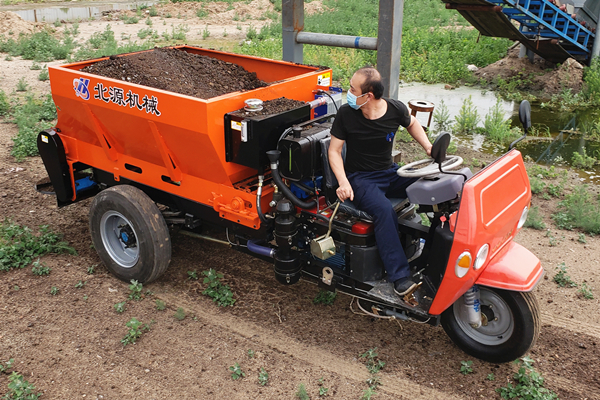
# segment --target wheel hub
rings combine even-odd
[[[135,234],[129,225],[120,225],[119,228],[120,229],[119,236],[120,240],[122,241],[125,246],[125,248],[129,248],[136,247],[137,245]]]

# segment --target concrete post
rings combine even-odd
[[[298,63],[303,63],[303,45],[296,42],[296,34],[304,29],[304,0],[282,0],[282,24],[283,60]]]
[[[404,0],[379,0],[379,17],[377,49],[377,69],[381,73],[384,86],[385,86],[384,97],[398,99],[399,79],[401,48],[401,43]]]

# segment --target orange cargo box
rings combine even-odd
[[[270,85],[245,92],[235,92],[208,99],[201,99],[82,72],[80,69],[107,58],[49,67],[52,95],[58,111],[58,134],[64,145],[68,164],[73,175],[73,165],[78,162],[114,175],[115,182],[123,178],[214,208],[219,216],[255,229],[261,227],[254,205],[256,188],[238,183],[249,180],[257,174],[256,170],[226,160],[224,125],[224,114],[243,108],[245,99],[256,98],[266,101],[282,97],[303,101],[314,100],[313,90],[331,81],[331,70],[279,61],[187,46],[176,46],[179,50],[211,57],[240,65]],[[261,205],[266,211],[272,187],[264,189]]]

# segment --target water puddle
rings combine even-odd
[[[600,159],[600,143],[583,139],[582,135],[576,130],[585,131],[590,129],[594,123],[600,121],[600,117],[597,110],[589,110],[577,112],[560,112],[548,110],[532,103],[532,125],[540,127],[546,136],[533,138],[519,144],[519,149],[523,155],[542,165],[552,165],[571,166],[574,151],[582,153],[585,148],[587,156],[593,156]],[[494,92],[486,92],[478,88],[466,87],[461,87],[451,90],[445,90],[443,84],[430,85],[418,83],[400,84],[399,99],[406,103],[413,99],[426,100],[432,102],[437,108],[443,100],[450,113],[450,121],[454,122],[454,117],[459,114],[463,102],[470,96],[482,121],[496,103],[498,99]],[[480,134],[459,134],[453,136],[458,145],[482,152],[499,156],[506,152],[507,147],[485,143],[485,136]],[[521,126],[518,116],[518,102],[500,100],[506,118],[511,118],[513,126]],[[574,168],[584,182],[600,183],[600,166],[584,170]],[[417,118],[425,127],[428,117],[427,113],[418,113]],[[434,124],[432,120],[432,129]]]
[[[58,20],[71,21],[83,20],[90,18],[99,18],[103,12],[114,10],[128,10],[135,9],[143,5],[150,6],[159,2],[154,0],[140,2],[125,2],[103,3],[94,3],[80,4],[76,6],[66,3],[50,7],[39,7],[31,8],[27,5],[21,5],[13,7],[2,7],[2,11],[11,11],[17,14],[27,21],[51,23]]]

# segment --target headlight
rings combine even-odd
[[[472,257],[470,253],[468,251],[464,251],[458,258],[456,262],[455,269],[455,273],[457,277],[461,278],[465,276],[469,270],[471,266]]]
[[[519,221],[518,224],[517,229],[521,229],[525,223],[527,219],[529,208],[526,206],[523,211]]]
[[[473,266],[474,270],[477,270],[482,267],[486,260],[489,252],[489,246],[488,244],[484,244],[479,250],[478,252]]]

